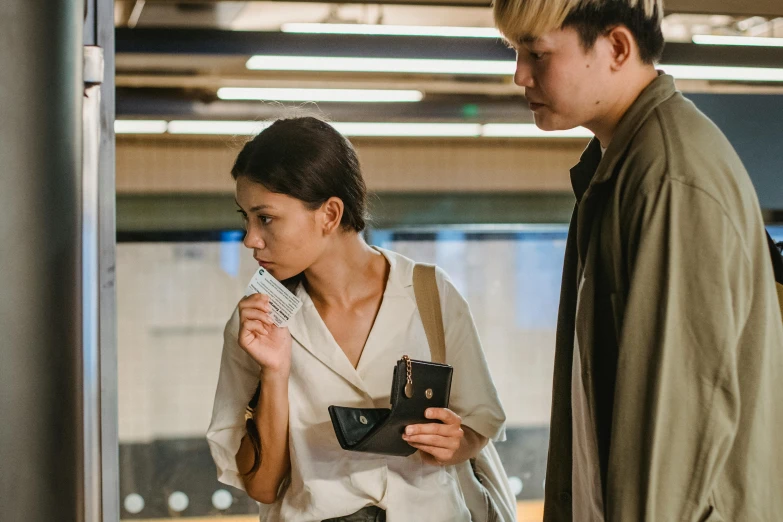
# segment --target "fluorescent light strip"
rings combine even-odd
[[[290,88],[241,88],[225,87],[218,90],[218,98],[225,100],[253,100],[286,101],[344,102],[419,102],[423,97],[422,92],[415,90],[382,90],[360,89],[314,89],[302,88],[296,89]]]
[[[114,125],[115,134],[161,134],[166,132],[167,128],[167,122],[162,120],[115,120]]]
[[[783,47],[783,38],[759,37],[736,36],[718,35],[694,35],[692,38],[693,43],[704,45],[746,46],[773,47]]]
[[[568,130],[556,131],[543,131],[534,124],[484,124],[482,132],[482,137],[502,137],[525,138],[591,138],[595,135],[588,130],[582,127]]]
[[[380,122],[337,122],[332,124],[341,134],[351,137],[475,137],[544,138],[591,138],[593,134],[582,128],[563,131],[542,131],[533,124],[487,124],[455,123],[412,123]],[[225,121],[187,120],[174,120],[168,123],[168,132],[172,134],[216,135],[255,135],[271,124],[267,122]]]
[[[256,135],[272,124],[270,122],[240,121],[219,121],[197,120],[173,120],[168,123],[168,132],[172,134],[219,135]]]
[[[250,58],[247,63],[247,68],[255,70],[285,70],[400,73],[495,75],[511,76],[515,70],[514,61],[413,59],[338,57],[270,56],[257,55]],[[750,82],[783,82],[783,68],[767,68],[689,65],[661,65],[658,67],[679,79]]]
[[[382,35],[387,36],[423,36],[446,37],[484,38],[500,38],[500,33],[495,28],[477,27],[431,26],[376,25],[364,24],[339,24],[317,23],[286,23],[281,26],[281,31],[285,33],[324,34]]]
[[[676,65],[660,65],[659,68],[678,79],[689,80],[737,81],[738,82],[783,82],[783,68],[764,68],[742,67],[714,66]]]
[[[373,58],[344,57],[286,56],[277,56],[255,55],[248,60],[246,67],[251,70],[325,71],[358,72],[408,73],[439,74],[488,75],[512,75],[515,70],[515,62],[502,60],[453,60],[429,59]]]
[[[355,123],[343,123],[332,124],[342,135],[358,137],[362,136],[391,137],[477,137],[481,135],[481,124],[449,123],[367,123],[363,122]]]

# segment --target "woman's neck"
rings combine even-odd
[[[337,238],[312,266],[305,271],[305,287],[311,299],[321,305],[328,307],[350,308],[356,303],[383,292],[388,278],[388,263],[382,254],[368,246],[360,235],[355,233],[346,233]]]

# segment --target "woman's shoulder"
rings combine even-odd
[[[375,247],[386,257],[390,264],[392,277],[394,277],[397,283],[413,292],[413,275],[414,269],[418,262],[400,253],[391,250]],[[446,271],[435,264],[435,272],[436,282],[442,302],[455,296],[460,296],[460,294]]]
[[[239,328],[240,324],[239,317],[239,309],[237,305],[234,309],[230,317],[226,323],[224,330],[224,338],[229,339],[235,340],[239,333]]]

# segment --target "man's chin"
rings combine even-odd
[[[537,115],[535,117],[535,123],[537,127],[543,131],[549,132],[553,131],[557,131],[570,130],[579,126],[580,125],[570,125],[565,122],[559,121],[550,117],[545,117]]]

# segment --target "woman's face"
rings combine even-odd
[[[246,232],[244,244],[247,248],[252,249],[254,258],[278,280],[284,280],[299,274],[312,265],[319,257],[326,247],[327,236],[324,232],[325,217],[321,209],[309,210],[301,200],[285,195],[271,192],[262,185],[241,176],[237,179],[235,199],[245,222]]]

